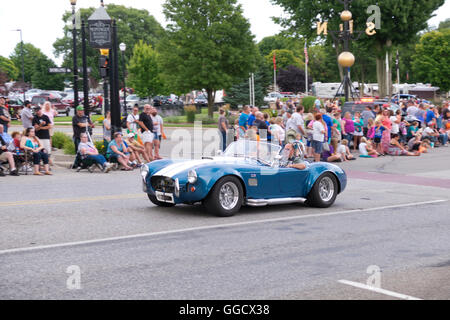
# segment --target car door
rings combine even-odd
[[[309,175],[309,169],[301,170],[290,168],[279,168],[279,172],[278,176],[280,189],[280,193],[285,197],[302,197],[306,196],[306,182]]]

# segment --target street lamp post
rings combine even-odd
[[[127,114],[127,104],[126,97],[127,99],[126,86],[126,71],[124,55],[126,49],[126,45],[125,43],[121,43],[119,46],[121,52],[123,76],[124,96],[124,104],[123,115],[126,116]]]
[[[21,65],[22,76],[22,80],[24,87],[25,85],[25,80],[24,63],[24,57],[23,44],[22,29],[18,29],[16,30],[12,30],[15,31],[20,32],[21,53],[21,61],[22,67]],[[26,98],[25,91],[25,86],[23,89],[23,100],[25,103]]]
[[[74,80],[73,78],[74,84],[73,82],[74,98],[74,107],[75,109],[78,105],[79,100],[78,91],[78,73],[77,54],[77,50],[76,29],[76,20],[75,9],[77,1],[78,0],[70,0],[70,2],[72,6],[73,26],[72,30],[73,36],[73,72]]]

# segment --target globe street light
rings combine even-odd
[[[78,91],[78,71],[77,58],[76,25],[76,20],[75,9],[77,1],[78,0],[70,0],[70,4],[72,5],[73,26],[72,30],[73,36],[73,71],[74,81],[73,85],[74,93],[74,107],[75,109],[78,105],[79,100]]]
[[[126,45],[125,43],[121,43],[119,46],[120,52],[121,50],[122,60],[123,77],[124,95],[124,104],[123,115],[125,116],[127,113],[127,105],[126,96],[127,98],[126,91],[126,73],[125,66],[124,53],[126,50]]]

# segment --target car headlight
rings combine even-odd
[[[140,172],[143,179],[146,180],[147,177],[150,171],[147,165],[143,165],[141,168],[141,171]]]
[[[191,170],[190,172],[189,170],[188,177],[188,182],[191,184],[195,184],[197,182],[198,178],[198,176],[195,170]]]

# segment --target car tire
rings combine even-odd
[[[168,203],[159,201],[157,200],[156,196],[155,196],[148,194],[148,197],[151,202],[157,206],[161,207],[170,208],[175,206],[175,204]]]
[[[239,179],[233,176],[227,176],[218,181],[212,189],[207,197],[203,202],[203,204],[208,211],[213,214],[220,217],[230,217],[235,215],[239,211],[243,204],[243,200],[244,194],[242,185]]]
[[[306,205],[319,208],[327,208],[333,205],[336,199],[338,192],[338,183],[335,175],[329,172],[327,172],[319,177],[307,197]]]

